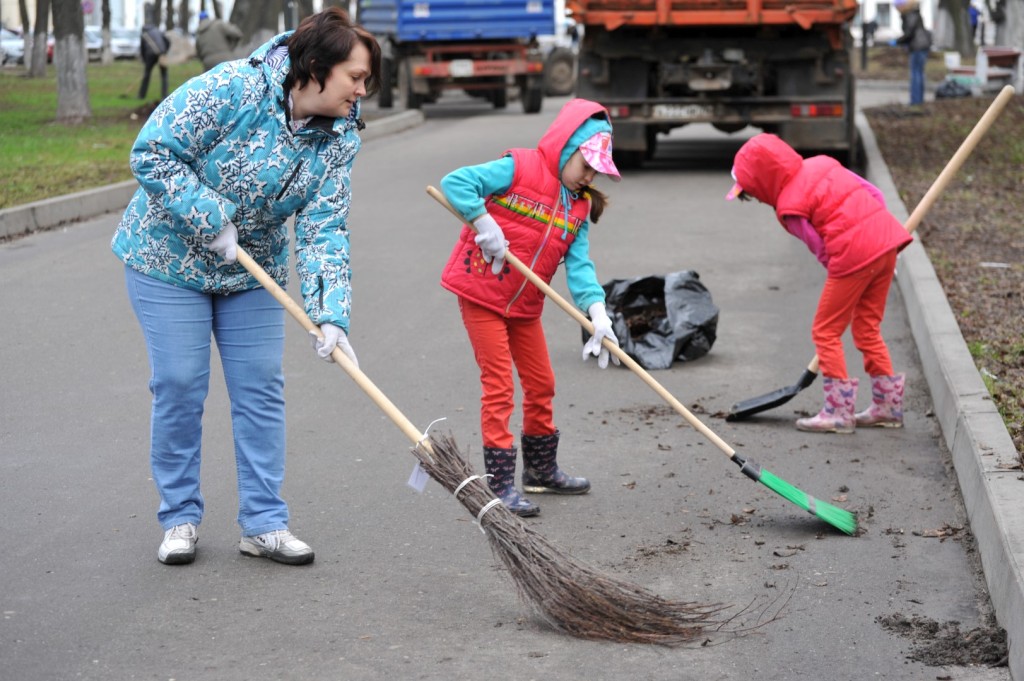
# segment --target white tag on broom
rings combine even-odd
[[[406,484],[417,492],[422,494],[429,479],[429,475],[418,460],[413,469]],[[420,441],[420,444],[428,438],[430,429],[434,424],[447,419],[444,417],[433,421],[427,428]]]
[[[429,479],[428,473],[422,468],[421,464],[417,461],[406,484],[420,494],[422,494]]]

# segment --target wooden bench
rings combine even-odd
[[[1020,50],[1008,47],[993,46],[989,47],[980,47],[977,53],[975,66],[954,66],[948,68],[950,75],[959,80],[966,79],[972,81],[971,85],[983,92],[998,90],[1008,84],[1013,85],[1018,92],[1024,85],[1024,61]]]

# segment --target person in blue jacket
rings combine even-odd
[[[197,529],[204,516],[204,499],[200,490],[201,424],[210,375],[211,338],[216,340],[229,396],[238,477],[240,552],[289,564],[307,564],[315,558],[311,548],[288,531],[289,508],[280,495],[285,469],[285,407],[283,393],[284,314],[281,307],[236,260],[239,245],[282,286],[288,284],[289,266],[287,219],[294,216],[295,252],[304,308],[322,334],[313,339],[316,355],[328,361],[335,346],[357,361],[348,339],[351,298],[349,248],[350,172],[360,145],[360,99],[379,88],[380,47],[374,38],[339,9],[331,8],[307,18],[295,31],[277,36],[247,57],[188,80],[161,103],[141,130],[130,154],[130,167],[140,184],[112,238],[112,251],[123,261],[128,295],[147,344],[152,398],[150,462],[160,501],[157,518],[165,533],[157,555],[162,564],[190,564],[196,556]]]

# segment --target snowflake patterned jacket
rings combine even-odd
[[[256,280],[238,263],[228,265],[206,246],[228,222],[237,226],[239,244],[281,285],[287,285],[289,271],[287,219],[294,215],[296,266],[307,313],[315,324],[333,323],[348,331],[351,301],[348,227],[351,165],[360,147],[358,103],[346,119],[315,117],[297,132],[291,132],[284,81],[290,69],[285,42],[290,33],[277,36],[246,59],[227,62],[185,83],[159,104],[141,131],[130,154],[130,167],[140,183],[112,239],[112,249],[130,268],[177,286],[207,293],[228,293],[258,288]]]

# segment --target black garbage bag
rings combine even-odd
[[[971,97],[972,93],[971,89],[957,80],[951,79],[946,79],[935,90],[935,99]]]
[[[716,338],[719,309],[714,304],[710,293],[700,280],[698,272],[686,270],[659,276],[650,276],[610,281],[604,285],[607,311],[620,347],[639,364],[648,370],[669,368],[674,360],[687,361],[698,359],[709,352]],[[584,343],[590,335],[584,330]]]

